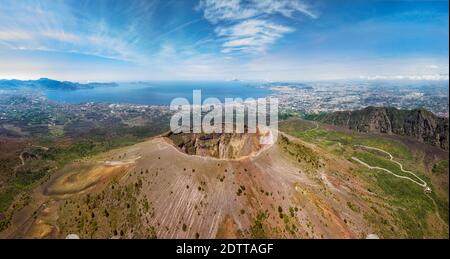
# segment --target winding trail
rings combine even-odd
[[[21,152],[19,156],[19,158],[21,162],[22,167],[24,164],[25,166],[25,159],[23,157],[24,152]]]
[[[402,172],[407,173],[414,176],[418,181],[415,180],[409,177],[396,174],[389,170],[388,169],[376,166],[372,166],[366,163],[355,157],[351,158],[359,163],[364,165],[370,169],[377,169],[382,170],[395,176],[399,178],[406,179],[424,188],[428,187],[427,186],[427,183],[422,179],[418,176],[412,172],[404,169],[402,164],[394,159],[394,157],[388,152],[384,150],[378,148],[361,145],[354,145],[357,147],[361,147],[366,149],[375,150],[383,153],[389,155],[391,161],[397,164]]]
[[[19,157],[21,164],[14,167],[14,172],[17,172],[17,169],[22,166],[24,166],[26,162],[23,156],[25,152],[26,151],[22,151],[19,155]],[[30,146],[32,147],[39,148],[45,150],[43,151],[47,151],[50,149],[47,147],[35,145]]]
[[[48,147],[37,145],[32,145],[32,147],[43,149],[44,151],[48,151],[50,149]]]
[[[25,160],[23,156],[24,152],[21,152],[19,155],[20,163],[21,164],[17,165],[13,168],[13,172],[16,173],[17,173],[17,170],[21,167],[25,165]]]
[[[412,175],[420,181],[417,181],[411,178],[406,176],[398,175],[389,170],[388,169],[376,166],[371,166],[366,163],[355,157],[352,157],[353,160],[369,168],[370,169],[376,169],[384,171],[396,177],[408,180],[424,188],[428,188],[426,182],[422,179],[412,172],[404,169],[402,164],[394,159],[394,157],[388,152],[384,150],[378,148],[361,145],[356,145],[354,146],[378,151],[383,153],[389,155],[391,161],[397,164],[400,168],[402,172],[407,173]],[[438,206],[436,202],[431,196],[428,192],[423,193],[431,200],[435,208],[435,213],[438,218],[444,225],[444,226],[448,226],[448,224],[440,215]]]
[[[404,169],[402,164],[394,159],[392,154],[384,150],[377,148],[368,146],[360,145],[356,145],[354,146],[378,151],[388,155],[391,161],[397,164],[400,168],[402,172],[409,174],[415,177],[418,180],[415,180],[409,177],[396,174],[389,170],[388,169],[376,166],[372,166],[366,163],[355,157],[351,159],[371,169],[381,170],[386,172],[398,178],[408,180],[416,184],[421,187],[425,188],[429,188],[426,182],[414,173],[410,171]],[[444,226],[448,226],[448,222],[445,221],[440,215],[438,206],[436,202],[428,192],[423,193],[431,200],[435,208],[435,213],[438,218]],[[315,128],[309,129],[302,132],[305,133],[315,130],[319,128],[318,122],[315,122]],[[337,141],[338,145],[341,147],[343,146],[341,142]]]
[[[448,227],[448,223],[441,217],[439,212],[437,203],[436,202],[430,195],[426,193],[426,195],[432,202],[435,207],[435,212],[438,218],[444,225],[445,226],[447,225]]]
[[[307,133],[311,131],[313,131],[319,129],[319,125],[318,122],[314,121],[313,122],[315,125],[315,127],[307,130],[303,131],[303,133]]]

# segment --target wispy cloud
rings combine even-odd
[[[296,0],[201,0],[197,9],[203,11],[204,18],[217,26],[215,30],[216,35],[223,41],[223,53],[241,52],[250,53],[258,53],[265,52],[270,45],[287,33],[295,31],[292,28],[270,20],[271,16],[277,15],[287,18],[292,18],[296,12],[314,19],[318,16],[312,12],[307,5]]]
[[[313,13],[307,5],[297,0],[201,0],[197,8],[203,11],[206,19],[213,23],[217,23],[223,21],[234,21],[251,18],[257,16],[263,15],[278,14],[288,17],[292,17],[297,12],[308,16],[312,18],[317,18],[317,15]]]
[[[134,46],[134,42],[128,39],[136,39],[133,35],[133,23],[120,31],[116,31],[100,18],[94,17],[86,17],[63,1],[54,3],[49,1],[30,1],[24,2],[12,1],[0,7],[0,42],[13,49],[20,50],[56,51],[59,52],[78,53],[112,59],[128,61],[141,59],[141,56]],[[141,1],[135,1],[131,7],[138,5],[143,9]],[[136,18],[133,22],[139,19]],[[120,35],[123,37],[116,37]]]
[[[28,32],[22,31],[13,31],[3,30],[5,31],[0,31],[0,41],[7,41],[24,40],[28,40],[32,38],[32,37]]]
[[[215,29],[216,34],[224,39],[223,48],[222,53],[229,53],[234,51],[253,52],[265,52],[268,45],[273,44],[278,39],[282,37],[285,33],[292,32],[292,28],[267,21],[259,19],[251,19],[229,26],[220,26]]]
[[[429,75],[396,75],[390,76],[382,75],[368,76],[364,76],[360,77],[360,79],[371,80],[401,80],[422,81],[448,81],[449,79],[449,75],[447,74],[431,74]]]
[[[140,56],[138,53],[133,51],[128,42],[119,39],[104,35],[86,34],[74,34],[61,31],[46,31],[42,32],[24,31],[11,33],[5,32],[0,32],[0,40],[12,48],[18,50],[29,50],[52,51],[78,53],[112,59],[127,61],[136,61]]]

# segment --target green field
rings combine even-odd
[[[314,143],[323,146],[329,146],[340,143],[344,146],[364,145],[379,148],[396,155],[397,158],[409,160],[413,159],[412,153],[406,147],[395,141],[383,139],[370,135],[365,135],[354,133],[347,133],[327,130],[319,127],[318,129],[311,128],[311,122],[298,122],[297,125],[303,125],[301,126],[295,127],[293,121],[292,123],[286,124],[280,123],[280,130],[293,136],[298,137],[306,141]]]

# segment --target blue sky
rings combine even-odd
[[[134,1],[92,0],[88,1],[26,0],[0,0],[0,78],[32,79],[42,77],[78,81],[175,80],[225,80],[234,78],[258,80],[313,80],[367,78],[441,78],[444,73],[448,81],[449,30],[448,1],[420,1],[308,0],[138,0]]]

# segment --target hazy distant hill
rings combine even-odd
[[[391,134],[395,134],[413,137],[420,141],[434,145],[442,148],[448,151],[449,145],[449,122],[448,118],[441,118],[424,109],[406,110],[400,110],[395,108],[375,107],[368,107],[361,110],[336,112],[328,114],[319,119],[321,122],[341,126],[361,132],[375,132]]]
[[[74,82],[64,81],[59,81],[46,78],[41,78],[37,80],[15,80],[17,79],[9,80],[0,80],[0,89],[14,89],[23,87],[28,88],[64,90],[91,89],[97,87],[113,87],[118,85],[115,83],[92,83],[82,84]]]

